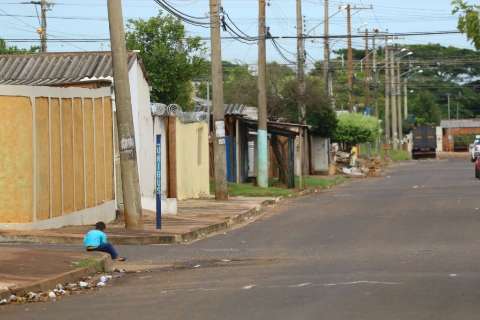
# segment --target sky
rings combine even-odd
[[[349,3],[353,6],[374,9],[353,10],[352,23],[354,35],[367,29],[377,29],[394,33],[440,31],[449,31],[456,30],[457,18],[451,14],[451,0],[352,0],[352,2],[330,0],[331,35],[346,35],[346,10],[339,10],[340,6]],[[55,0],[52,10],[48,12],[48,32],[51,39],[79,39],[83,38],[108,39],[108,28],[106,0]],[[0,0],[0,37],[6,39],[38,39],[36,29],[39,24],[34,4],[21,4],[27,0]],[[292,36],[296,35],[295,0],[267,0],[267,24],[274,36]],[[258,0],[223,0],[223,7],[230,17],[244,32],[253,35],[257,34]],[[223,59],[246,64],[255,64],[257,60],[257,48],[255,43],[249,45],[233,40],[222,40]],[[311,35],[323,35],[323,0],[302,0],[305,29]],[[122,0],[125,19],[141,18],[146,19],[157,14],[160,7],[152,0]],[[467,48],[473,48],[462,34],[451,35],[406,37],[395,41],[402,44],[437,43]],[[49,44],[49,51],[109,50],[109,41],[95,43],[67,42]],[[181,11],[196,16],[206,16],[208,11],[208,0],[167,0]],[[323,58],[323,40],[315,39],[306,41],[307,65]],[[296,40],[278,40],[288,60],[295,61]],[[286,63],[269,43],[267,50],[267,60]],[[210,30],[188,25],[187,30],[189,35],[208,36]],[[345,39],[333,40],[332,50],[343,48],[347,45]],[[364,48],[364,41],[360,38],[354,38],[353,42],[354,48]],[[38,44],[38,42],[13,42],[9,43],[22,47]]]

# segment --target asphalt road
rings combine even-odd
[[[159,264],[175,261],[184,261],[184,268],[131,275],[119,280],[113,285],[94,293],[66,298],[56,303],[5,307],[0,312],[0,319],[22,320],[83,319],[121,320],[170,319],[320,319],[336,320],[451,319],[480,319],[480,199],[478,190],[480,182],[474,179],[473,166],[464,160],[414,162],[397,166],[389,172],[387,177],[350,182],[331,191],[295,200],[283,205],[264,218],[246,227],[189,245],[133,247],[119,248],[131,260]]]

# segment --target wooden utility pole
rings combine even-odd
[[[40,35],[41,41],[41,52],[47,52],[47,13],[46,15],[47,9],[47,2],[46,0],[42,0],[40,1],[41,11],[41,31]]]
[[[365,100],[364,105],[365,103],[365,107],[369,107],[370,101],[370,65],[369,38],[369,33],[367,28],[365,31],[365,65],[364,73],[365,71],[364,80]]]
[[[267,103],[266,80],[266,37],[267,33],[266,24],[266,0],[259,0],[259,16],[258,65],[258,121],[257,144],[257,156],[258,160],[257,171],[257,183],[259,187],[266,188],[268,187],[268,140],[267,117]]]
[[[23,2],[26,4],[32,4],[36,6],[40,6],[40,26],[37,30],[38,35],[39,34],[41,46],[40,47],[40,52],[47,52],[47,12],[52,5],[53,7],[53,4],[48,2],[47,0],[35,0],[37,1]]]
[[[300,124],[306,124],[306,110],[305,99],[306,87],[304,70],[305,56],[305,52],[303,32],[302,0],[296,0],[296,13],[297,17],[296,21],[297,33],[297,71],[298,93],[298,98],[299,120]],[[304,190],[304,178],[303,180],[304,170],[305,144],[303,133],[303,127],[300,130],[300,161],[299,188]]]
[[[385,38],[385,49],[384,53],[385,57],[384,56],[385,64],[385,106],[384,115],[385,137],[385,143],[390,145],[391,139],[390,113],[390,81],[389,77],[390,73],[390,57],[388,35]]]
[[[347,41],[348,49],[347,55],[348,75],[348,93],[349,91],[348,100],[348,107],[350,112],[354,111],[353,110],[353,59],[352,36],[352,31],[351,10],[351,6],[349,3],[346,7],[347,13],[347,31],[348,37]]]
[[[213,97],[212,102],[214,126],[214,168],[215,190],[216,200],[228,200],[228,186],[226,177],[227,173],[226,166],[226,152],[224,108],[223,81],[222,58],[221,49],[220,26],[220,5],[219,0],[210,0],[211,43],[211,53],[212,81]]]
[[[391,109],[392,121],[391,119],[392,132],[393,148],[398,150],[398,122],[397,115],[398,117],[397,108],[397,97],[396,84],[397,80],[395,74],[396,64],[395,49],[390,50],[390,70],[389,68],[390,76],[390,81],[391,85],[390,94]]]
[[[121,0],[108,0],[108,11],[111,43],[114,80],[115,99],[119,146],[121,172],[123,192],[125,221],[127,229],[143,229],[141,200],[139,182],[137,158],[134,129],[132,113],[132,109],[130,87],[128,75],[128,56],[126,48],[123,18]]]

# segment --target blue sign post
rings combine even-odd
[[[161,205],[162,194],[161,177],[161,135],[156,135],[156,226],[157,230],[162,228]]]

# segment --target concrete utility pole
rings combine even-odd
[[[374,90],[375,110],[375,115],[378,119],[379,115],[378,104],[378,82],[377,61],[377,54],[376,39],[378,32],[377,28],[376,30],[375,28],[374,33],[374,34],[372,38],[372,44],[373,56],[372,67],[374,83]]]
[[[268,187],[268,136],[267,113],[266,71],[266,36],[267,32],[266,27],[266,0],[259,0],[259,24],[258,57],[258,121],[257,144],[257,155],[258,159],[257,172],[257,183],[259,187],[266,188]]]
[[[447,95],[448,99],[448,120],[451,120],[451,98],[450,100],[451,96],[449,92]]]
[[[213,92],[212,106],[213,108],[214,132],[214,168],[215,190],[216,200],[228,200],[228,191],[226,163],[226,152],[224,108],[223,81],[222,58],[221,50],[220,27],[220,4],[219,0],[210,0],[211,43],[212,86]]]
[[[330,79],[330,72],[329,68],[330,60],[330,52],[329,29],[329,0],[324,0],[324,62],[323,75],[325,83],[326,96],[330,97],[331,93],[330,84],[331,84]]]
[[[121,0],[108,0],[108,11],[111,43],[114,80],[115,98],[120,156],[121,173],[122,181],[124,205],[124,210],[126,229],[143,229],[141,200],[139,182],[137,158],[134,129],[132,114],[132,109],[130,88],[128,74],[128,56],[126,48],[123,18]]]
[[[298,92],[299,96],[298,98],[299,120],[300,124],[306,124],[306,112],[305,99],[306,87],[304,70],[305,56],[305,52],[303,32],[302,0],[296,0],[296,13],[297,17],[296,21],[297,33],[297,72]],[[300,131],[300,160],[301,158],[299,181],[299,188],[304,190],[304,178],[303,180],[304,169],[305,143],[303,133],[303,127]]]
[[[396,77],[395,73],[396,65],[395,48],[390,51],[390,70],[389,68],[390,76],[390,81],[391,85],[390,94],[391,110],[392,118],[391,122],[392,128],[392,132],[393,148],[398,150],[398,128],[397,123],[398,125],[397,115],[398,117],[397,108],[397,104]]]
[[[408,78],[407,76],[404,80],[403,84],[404,100],[404,119],[407,120],[408,118]]]
[[[385,131],[385,143],[390,144],[391,140],[390,112],[390,97],[391,93],[390,80],[390,53],[388,40],[389,40],[387,35],[385,38],[385,53],[384,51],[385,59],[385,109],[384,113]]]
[[[397,67],[396,65],[397,73],[396,89],[397,97],[397,107],[398,115],[397,113],[398,125],[398,137],[400,142],[400,146],[402,145],[401,141],[403,140],[403,121],[402,104],[401,75],[401,71],[400,58],[398,58],[397,61]]]
[[[353,58],[352,37],[352,33],[351,10],[351,6],[349,3],[346,7],[347,15],[347,31],[348,37],[347,41],[348,49],[347,56],[348,76],[348,93],[349,91],[348,100],[348,107],[350,112],[354,111],[353,110]]]
[[[373,6],[367,7],[360,7],[356,6],[352,7],[349,3],[345,8],[347,12],[347,32],[348,36],[347,41],[348,48],[347,57],[348,63],[347,61],[348,73],[348,87],[349,93],[348,102],[349,112],[353,111],[353,102],[354,104],[353,97],[353,59],[352,36],[352,15],[351,13],[352,9],[356,10],[360,10],[373,9]]]
[[[368,107],[370,103],[370,63],[369,54],[370,56],[369,47],[369,33],[367,28],[365,31],[365,71],[364,69],[365,74],[364,78],[365,102],[364,101],[365,107]]]

